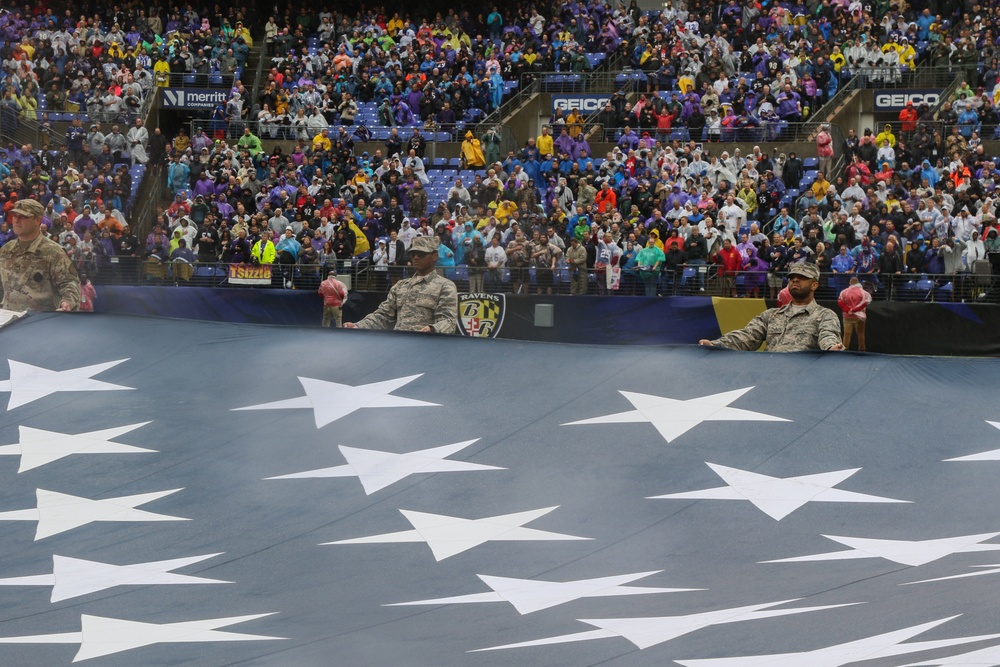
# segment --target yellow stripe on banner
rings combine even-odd
[[[725,334],[731,331],[743,328],[755,317],[765,311],[768,307],[765,300],[761,298],[734,298],[712,297],[713,307],[721,333]]]

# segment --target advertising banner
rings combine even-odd
[[[229,97],[229,89],[196,89],[174,88],[162,88],[161,106],[165,109],[188,110],[211,110],[220,105],[225,105]]]
[[[229,269],[228,283],[232,284],[243,285],[262,285],[267,286],[271,284],[272,274],[272,266],[266,265],[230,264]]]
[[[906,90],[896,89],[874,90],[874,112],[897,112],[902,110],[909,101],[918,107],[925,102],[932,107],[938,103],[941,95],[941,89],[912,89]]]
[[[565,95],[552,95],[552,112],[560,109],[567,113],[573,109],[577,109],[585,116],[596,111],[602,110],[606,102],[610,99],[610,95],[565,94]]]

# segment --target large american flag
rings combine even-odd
[[[34,315],[0,332],[0,665],[51,666],[82,662],[103,665],[700,665],[705,666],[1000,665],[996,602],[1000,576],[1000,491],[1000,410],[994,398],[998,361],[979,359],[898,358],[844,354],[748,354],[683,347],[600,347],[81,315]]]

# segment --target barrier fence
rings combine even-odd
[[[653,141],[672,142],[676,141],[757,143],[766,142],[780,142],[785,143],[813,141],[818,128],[816,123],[779,120],[780,119],[764,120],[748,116],[729,125],[712,128],[707,125],[699,129],[692,129],[683,125],[673,126],[669,129],[660,129],[656,127],[644,126],[638,122],[626,127],[601,124],[599,118],[587,119],[592,123],[585,128],[585,132],[597,131],[589,140],[619,143],[628,128],[635,136],[635,142],[641,141],[643,133],[648,133]]]
[[[564,263],[552,270],[540,267],[507,267],[497,270],[464,266],[442,267],[437,271],[455,282],[460,292],[486,292],[516,294],[581,294],[619,296],[710,296],[741,298],[775,298],[786,283],[785,275],[760,271],[724,273],[714,264],[690,264],[665,267],[656,271],[633,268],[571,271]],[[96,258],[79,266],[97,285],[235,287],[315,290],[333,267],[339,276],[353,290],[384,292],[396,282],[412,274],[412,269],[402,266],[375,266],[365,257],[314,264],[288,264],[254,265],[163,260],[153,256]],[[1000,276],[994,275],[989,261],[980,261],[971,272],[951,274],[902,273],[887,276],[876,273],[856,275],[875,300],[892,301],[1000,303]],[[822,273],[816,297],[825,300],[836,300],[841,290],[848,286],[851,274]]]

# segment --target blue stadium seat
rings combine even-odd
[[[911,280],[899,286],[898,291],[900,300],[912,300],[916,298],[917,288],[917,281]]]
[[[819,159],[816,157],[807,157],[803,159],[803,167],[805,171],[818,170],[819,164]]]
[[[929,279],[926,275],[922,275],[920,280],[916,281],[916,290],[919,297],[924,298],[930,295],[935,286],[935,282],[933,279]]]
[[[683,267],[682,274],[680,284],[685,287],[689,282],[697,276],[697,269],[694,267]]]

